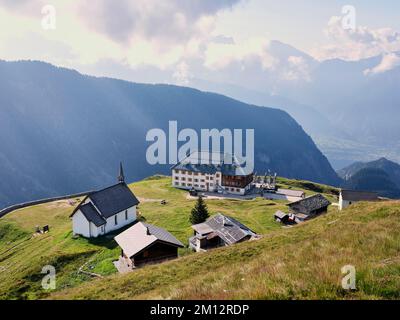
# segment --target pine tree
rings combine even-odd
[[[196,205],[194,207],[191,212],[190,221],[192,225],[202,223],[206,221],[209,217],[209,215],[207,207],[202,197],[200,196],[197,201]]]

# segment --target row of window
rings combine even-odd
[[[206,176],[206,174],[195,172],[180,170],[175,170],[176,175],[177,174],[181,173],[179,174],[184,174],[185,176],[185,174],[189,175],[193,174],[195,176]],[[220,174],[218,173],[216,173],[216,177],[219,178],[220,176]]]
[[[174,186],[179,187],[192,187],[205,189],[207,188],[203,185],[194,184],[182,182],[183,183],[179,183],[178,181],[175,181],[174,184]],[[227,191],[236,193],[234,192],[240,193],[241,191],[241,189],[237,188],[225,188]],[[210,189],[211,188],[214,186],[211,182],[209,185]]]
[[[195,184],[182,182],[183,183],[176,182],[175,181],[174,186],[189,187],[201,188],[206,189],[206,186],[202,185]],[[211,182],[209,185],[210,189],[211,188],[214,186]]]
[[[192,181],[199,183],[197,182],[205,183],[205,180],[204,179],[200,180],[198,179],[187,178],[188,183],[189,182],[194,182]],[[186,178],[185,177],[181,177],[181,181],[186,181]],[[175,181],[176,179],[178,182],[179,178],[180,177],[175,177]],[[208,180],[207,178],[206,180]]]

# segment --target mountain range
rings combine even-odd
[[[351,165],[338,171],[339,176],[344,180],[343,187],[349,189],[378,192],[380,196],[392,198],[400,198],[400,165],[384,158],[382,158],[375,161],[369,162],[358,162]]]
[[[124,163],[128,181],[133,181],[158,173],[170,173],[170,167],[165,165],[150,166],[146,161],[146,150],[149,144],[146,140],[146,134],[150,129],[159,128],[168,132],[168,121],[176,120],[180,129],[193,128],[199,133],[202,128],[213,129],[255,129],[255,169],[260,172],[271,170],[290,178],[306,179],[338,186],[340,180],[328,161],[298,123],[284,111],[246,104],[225,96],[177,86],[141,84],[107,78],[99,78],[83,75],[73,70],[56,67],[47,63],[28,61],[10,62],[0,61],[0,207],[23,201],[96,189],[116,181],[118,165],[120,161]]]
[[[357,161],[370,161],[382,157],[387,157],[400,162],[400,128],[397,123],[400,116],[400,93],[399,89],[400,77],[400,64],[388,66],[386,54],[356,61],[348,61],[337,59],[319,61],[307,54],[291,46],[278,41],[272,41],[269,45],[267,51],[274,64],[269,69],[262,65],[262,61],[254,59],[240,63],[231,63],[223,69],[204,73],[202,78],[191,79],[190,85],[203,90],[211,90],[234,98],[249,103],[276,107],[286,111],[296,119],[312,137],[337,170]],[[396,59],[400,61],[400,53],[391,53]]]

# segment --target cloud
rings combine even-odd
[[[26,14],[30,15],[39,16],[44,5],[46,4],[44,0],[0,0],[0,7],[19,14]]]
[[[230,42],[225,41],[211,42],[207,44],[204,57],[204,66],[213,70],[223,69],[233,64],[242,64],[243,68],[247,63],[251,63],[255,60],[261,63],[263,69],[270,69],[275,63],[274,58],[269,53],[267,49],[268,47],[269,41],[263,37],[252,37],[254,38],[249,38],[242,42],[237,42],[233,40]]]
[[[381,61],[380,64],[375,67],[370,69],[366,69],[364,72],[365,75],[377,74],[386,72],[387,71],[391,70],[396,67],[400,66],[400,58],[397,54],[393,53],[390,53],[383,56]]]
[[[342,25],[342,17],[334,16],[329,21],[327,27],[324,32],[329,42],[329,44],[313,50],[314,54],[318,59],[322,60],[338,58],[348,60],[358,60],[375,56],[382,54],[399,51],[400,49],[400,33],[390,28],[383,28],[373,29],[363,26],[356,27],[355,29],[344,29]]]
[[[189,65],[185,62],[180,62],[176,67],[176,69],[172,76],[175,81],[176,84],[179,85],[189,85],[191,76],[189,70]]]
[[[233,37],[229,37],[224,35],[216,35],[218,36],[214,36],[210,41],[211,42],[224,44],[233,45],[235,44]]]
[[[310,68],[309,64],[307,62],[304,58],[305,57],[297,56],[290,56],[288,59],[288,64],[287,69],[283,72],[282,77],[284,80],[295,81],[300,80],[304,80],[308,82],[311,81]]]
[[[85,0],[80,4],[79,9],[80,16],[91,29],[104,34],[114,41],[128,45],[136,38],[143,38],[151,41],[155,41],[166,43],[180,43],[185,42],[197,34],[204,34],[209,32],[210,22],[207,18],[214,15],[221,10],[230,8],[241,0],[193,0],[189,1],[175,0],[164,1],[150,0],[137,0],[133,1],[127,0],[112,1],[106,0],[98,0],[94,6],[93,1]]]

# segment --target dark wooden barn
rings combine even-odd
[[[114,238],[121,248],[121,255],[120,262],[124,263],[131,268],[138,267],[149,264],[159,263],[168,260],[174,259],[178,257],[178,248],[185,246],[171,234],[167,231],[161,228],[143,222],[139,222]]]

